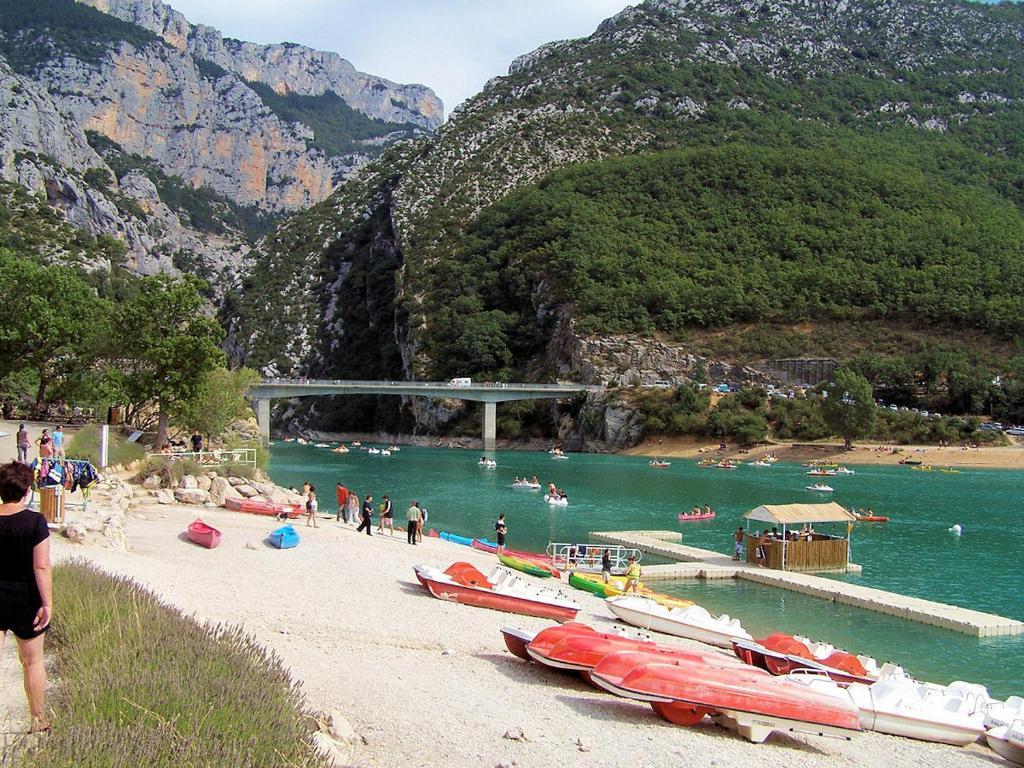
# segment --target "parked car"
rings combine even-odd
[[[1024,427],[1014,427],[1009,429],[1005,430],[1005,434],[1009,435],[1018,436],[1024,436]]]

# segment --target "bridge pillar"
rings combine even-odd
[[[270,411],[270,399],[256,399],[255,403],[256,407],[256,417],[260,432],[262,445],[268,445],[270,441],[270,426],[271,422]]]
[[[483,433],[483,450],[488,451],[493,451],[495,447],[496,433],[496,402],[484,402],[484,408]]]

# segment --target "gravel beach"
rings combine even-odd
[[[125,527],[132,550],[128,553],[75,546],[55,537],[55,558],[83,557],[110,571],[128,575],[200,620],[238,624],[279,654],[302,684],[311,709],[340,711],[363,738],[352,764],[393,768],[495,766],[607,768],[679,766],[991,766],[1002,761],[981,744],[956,748],[867,733],[848,741],[815,736],[773,734],[765,744],[753,745],[706,720],[694,729],[665,723],[646,705],[604,695],[577,678],[523,662],[507,652],[498,629],[504,624],[539,629],[551,622],[439,601],[429,596],[416,581],[412,566],[417,562],[442,566],[464,559],[487,571],[496,564],[492,556],[432,538],[413,548],[402,535],[368,537],[332,520],[321,520],[319,529],[296,525],[303,541],[296,549],[277,551],[262,542],[275,521],[234,512],[147,504],[133,512]],[[188,543],[181,533],[197,513],[224,532],[223,544],[213,551]],[[607,628],[612,620],[599,599],[564,585],[561,589],[585,607],[579,620]],[[4,676],[10,682],[17,663],[6,652]],[[55,622],[60,620],[60,594],[55,597]],[[682,646],[688,641],[658,638]]]

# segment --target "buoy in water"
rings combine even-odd
[[[956,536],[960,536],[962,533],[962,529],[961,525],[957,523],[948,529],[948,531]]]

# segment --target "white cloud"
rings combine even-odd
[[[433,88],[445,102],[446,112],[479,91],[489,78],[506,73],[510,60],[549,41],[589,35],[603,19],[613,15],[637,0],[381,0],[174,0],[171,4],[193,22],[215,27],[226,36],[262,43],[287,41],[336,52],[353,63],[357,69],[403,83],[418,82]]]

